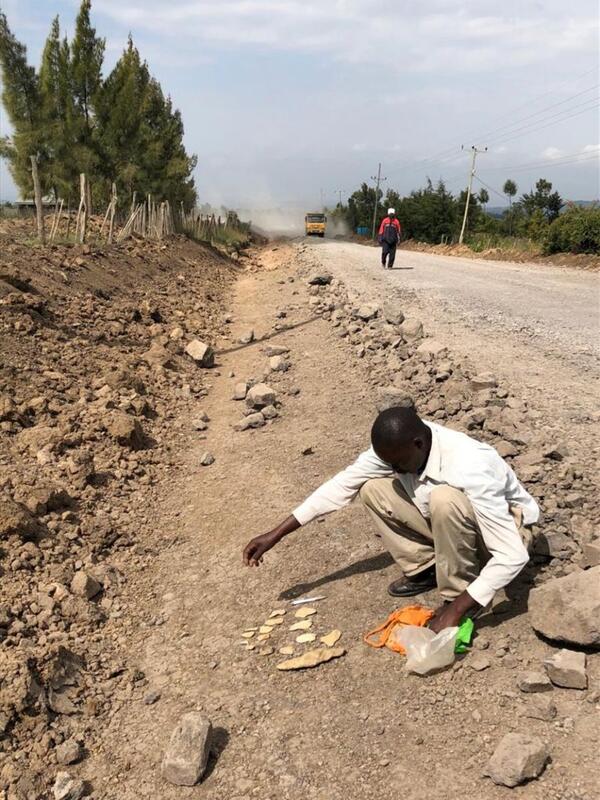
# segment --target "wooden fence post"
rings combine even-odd
[[[37,156],[30,156],[35,199],[38,237],[41,244],[45,244],[45,231],[42,200],[42,194],[37,165],[38,161]]]
[[[112,182],[112,193],[110,205],[110,216],[108,236],[108,244],[112,244],[113,240],[114,222],[115,215],[116,211],[117,201],[117,190],[116,183]]]

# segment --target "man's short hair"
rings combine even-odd
[[[404,445],[422,435],[426,432],[426,425],[417,414],[414,408],[408,407],[394,406],[381,412],[374,422],[371,431],[371,441],[375,451],[386,450],[391,446]]]

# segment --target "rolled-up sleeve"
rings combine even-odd
[[[372,447],[359,456],[355,462],[322,485],[314,492],[299,506],[291,513],[301,525],[305,525],[317,517],[337,510],[349,504],[354,498],[364,483],[371,478],[384,477],[393,474],[391,466],[379,458],[375,453]]]
[[[491,556],[478,577],[467,587],[467,591],[475,601],[484,607],[491,601],[495,593],[510,583],[529,561],[529,554],[522,540],[510,511],[506,495],[506,485],[507,473],[501,458],[492,452],[488,457],[470,465],[468,471],[462,473],[463,489],[473,507],[483,540]]]

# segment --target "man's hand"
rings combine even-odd
[[[458,627],[462,618],[468,611],[481,608],[481,606],[465,590],[451,602],[444,605],[438,608],[428,624],[428,626],[434,633],[438,633],[444,629],[450,627]]]
[[[438,633],[444,629],[450,627],[458,626],[461,616],[457,616],[456,612],[452,607],[452,603],[445,604],[437,609],[434,615],[429,622],[428,626],[434,633]]]
[[[285,536],[300,527],[299,523],[293,515],[291,515],[279,525],[279,526],[268,532],[253,538],[246,546],[243,552],[243,561],[246,566],[259,566],[262,561],[264,554]]]
[[[264,554],[274,546],[279,541],[279,537],[275,536],[276,531],[270,531],[270,532],[254,537],[246,546],[243,552],[243,561],[246,566],[259,566],[262,562]]]

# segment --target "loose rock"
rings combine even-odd
[[[541,672],[528,671],[519,675],[517,681],[519,689],[523,692],[528,693],[532,693],[550,691],[552,688],[552,684],[547,675]]]
[[[539,776],[542,772],[549,758],[549,754],[543,742],[538,738],[519,733],[510,733],[505,735],[496,748],[488,764],[484,774],[492,779],[495,784],[514,787]]]
[[[66,772],[58,772],[55,781],[53,788],[53,792],[54,800],[78,800],[85,794],[85,787],[83,781],[74,778]]]
[[[89,600],[96,596],[102,589],[102,585],[95,578],[84,571],[78,571],[74,576],[71,583],[71,589],[72,593],[78,596],[83,597]]]
[[[576,689],[586,689],[588,684],[586,668],[586,655],[582,652],[578,652],[562,649],[544,661],[545,668],[552,683],[560,687]]]
[[[199,365],[206,368],[214,366],[215,358],[215,354],[213,348],[209,345],[196,339],[188,343],[185,348],[185,352]]]
[[[193,786],[200,780],[206,769],[210,751],[212,728],[211,722],[200,712],[189,712],[183,716],[172,733],[169,744],[162,763],[162,776],[172,784],[182,786]]]
[[[531,591],[529,599],[529,617],[533,628],[547,638],[585,646],[600,646],[600,566],[588,570],[575,572],[567,576],[550,581]]]
[[[276,398],[276,393],[271,387],[264,383],[258,383],[249,390],[246,396],[246,405],[251,408],[260,409],[268,405],[274,405]]]

